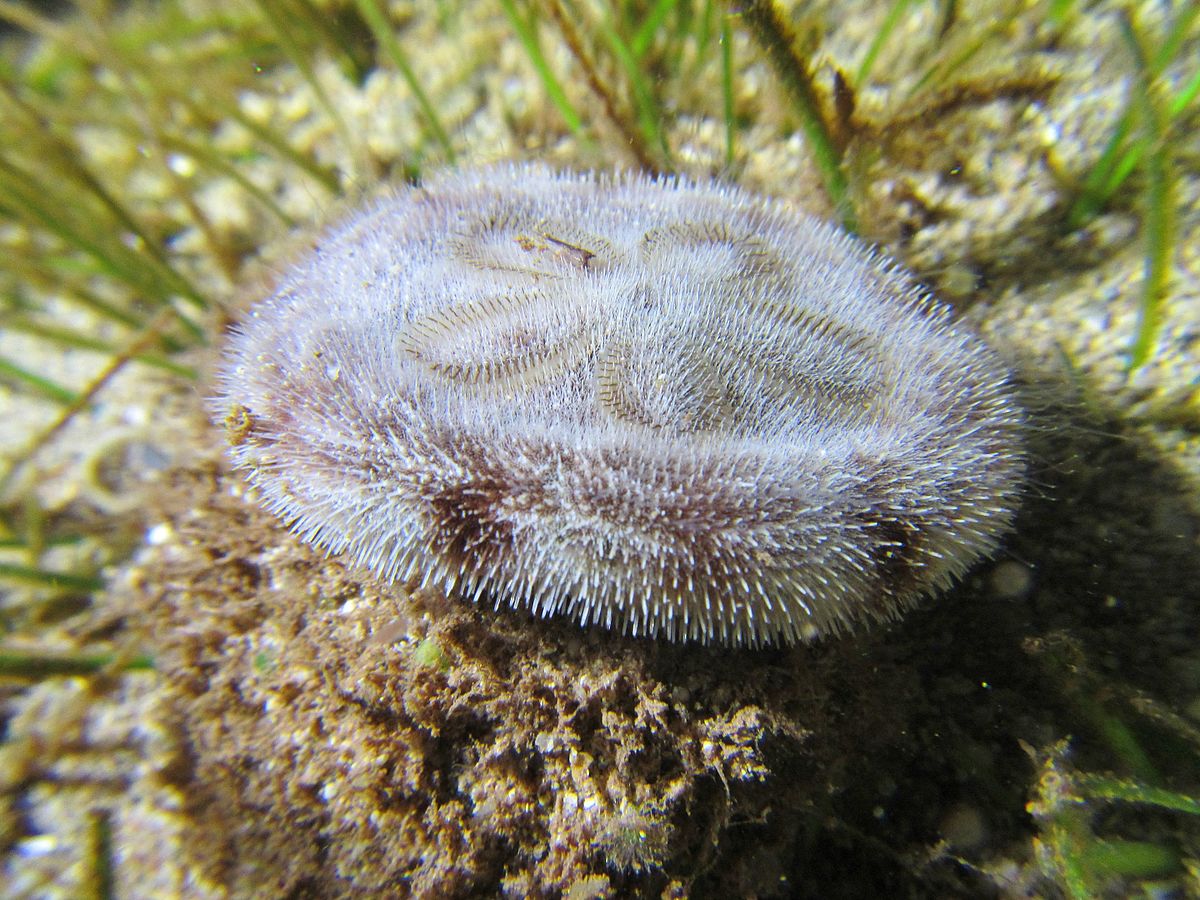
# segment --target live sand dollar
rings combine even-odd
[[[362,563],[383,579],[423,582],[470,598],[650,637],[741,645],[794,643],[893,617],[994,551],[1012,520],[1023,482],[1022,417],[1001,360],[899,267],[846,233],[778,201],[722,184],[628,174],[561,173],[540,165],[510,165],[441,174],[356,211],[331,230],[250,313],[229,342],[219,398],[222,416],[238,413],[230,453],[269,507],[312,542]]]

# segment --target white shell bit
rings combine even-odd
[[[992,551],[1011,522],[1023,475],[1020,416],[999,360],[896,267],[835,227],[730,186],[631,175],[597,176],[517,165],[441,175],[349,216],[282,277],[275,294],[256,306],[230,341],[220,385],[233,454],[270,508],[312,542],[349,556],[388,580],[418,579],[477,598],[643,635],[731,644],[792,643],[894,615]]]

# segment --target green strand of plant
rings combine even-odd
[[[1182,870],[1182,861],[1178,851],[1168,846],[1146,841],[1093,840],[1082,849],[1081,860],[1088,869],[1099,870],[1108,875],[1118,875],[1126,878],[1137,879],[1164,877]]]
[[[632,49],[607,17],[599,25],[601,34],[630,83],[639,127],[646,142],[651,145],[657,147],[663,158],[669,160],[669,148],[660,124],[662,117],[661,109]]]
[[[792,99],[822,178],[824,186],[842,224],[850,231],[857,231],[856,215],[850,200],[847,180],[842,167],[842,154],[823,115],[807,64],[795,53],[795,39],[770,0],[749,0],[740,6],[741,17],[749,27],[751,34],[765,54]]]
[[[1136,95],[1137,87],[1135,83],[1134,91],[1097,161],[1089,171],[1066,217],[1067,230],[1078,229],[1095,217],[1142,161],[1147,148],[1147,140],[1141,136],[1127,146],[1140,102]],[[1186,4],[1168,28],[1164,39],[1147,65],[1152,83],[1172,63],[1200,10],[1200,4]],[[1200,69],[1197,70],[1167,104],[1165,125],[1168,125],[1184,112],[1200,92]],[[1145,56],[1139,48],[1137,55],[1145,61]]]
[[[0,357],[0,377],[23,384],[35,393],[61,405],[69,405],[77,401],[79,394],[51,380],[26,369],[11,361]]]
[[[1079,694],[1075,699],[1109,747],[1126,766],[1141,779],[1148,782],[1161,782],[1161,775],[1133,732],[1121,718],[1108,712],[1102,705],[1089,697]]]
[[[88,839],[90,846],[89,854],[91,863],[88,875],[87,894],[96,900],[113,900],[117,896],[113,863],[114,850],[113,845],[112,826],[109,811],[97,808],[90,813],[90,825]]]
[[[177,135],[162,134],[163,145],[172,152],[184,154],[198,160],[205,166],[237,183],[242,189],[279,220],[285,227],[295,228],[296,222],[269,193],[258,186],[240,170],[238,166],[211,148],[203,144],[190,141]]]
[[[1130,349],[1128,369],[1132,372],[1149,360],[1156,344],[1161,326],[1162,310],[1169,287],[1171,259],[1175,227],[1174,181],[1169,154],[1166,117],[1155,93],[1154,77],[1129,14],[1121,14],[1121,33],[1135,61],[1136,75],[1133,92],[1147,146],[1145,188],[1143,196],[1143,229],[1145,248],[1143,287],[1136,335]]]
[[[650,48],[666,17],[678,4],[678,0],[656,0],[655,5],[643,19],[629,44],[634,57],[639,60],[643,58]]]
[[[724,161],[726,169],[732,169],[735,157],[735,137],[736,131],[734,99],[732,33],[728,16],[722,16],[720,39],[721,48],[723,110],[725,138],[725,157]]]
[[[712,40],[713,27],[712,20],[714,12],[715,0],[705,0],[701,13],[697,18],[697,23],[695,33],[695,58],[692,65],[697,67],[707,62],[707,53],[708,47]],[[727,18],[723,16],[723,21]]]
[[[5,327],[13,331],[24,333],[61,346],[95,351],[113,356],[121,351],[115,344],[69,328],[35,321],[22,316],[13,316],[6,320]],[[196,369],[178,362],[170,357],[157,354],[143,354],[134,357],[135,361],[154,368],[158,368],[194,381],[199,376]]]
[[[318,181],[332,194],[340,193],[340,186],[336,172],[322,165],[295,147],[287,137],[249,117],[236,103],[224,101],[220,98],[206,99],[221,116],[234,120],[260,141],[275,151],[279,156],[295,165]],[[203,119],[207,119],[211,111],[203,109],[194,99],[183,97],[181,99],[193,114]]]
[[[118,231],[125,231],[137,238],[141,246],[152,259],[152,263],[164,284],[171,284],[174,290],[201,308],[207,305],[203,295],[187,278],[172,265],[159,243],[136,218],[102,183],[81,160],[82,155],[79,149],[57,134],[52,124],[22,99],[14,86],[0,81],[0,93],[30,126],[25,133],[26,151],[38,154],[40,165],[60,169],[59,174],[78,184],[84,193],[92,195],[115,221]]]
[[[1081,827],[1077,816],[1069,815],[1060,815],[1043,830],[1043,836],[1053,852],[1062,884],[1066,889],[1071,900],[1093,900],[1093,892],[1075,838],[1078,831],[1086,831],[1085,827]],[[1074,828],[1068,827],[1069,822]]]
[[[455,164],[456,154],[447,132],[428,97],[421,86],[382,10],[375,0],[356,0],[357,6],[372,32],[404,79],[416,100],[428,125],[450,164]]]
[[[88,229],[76,219],[66,199],[42,180],[7,159],[0,157],[0,190],[6,195],[4,203],[28,224],[49,231],[68,245],[83,251],[100,265],[105,272],[159,303],[165,302],[173,291],[171,286],[164,284],[158,268],[146,264],[150,258],[130,251],[111,236],[103,234],[97,229]]]
[[[1115,165],[1110,165],[1108,176],[1098,190],[1090,205],[1091,215],[1095,215],[1099,208],[1111,198],[1142,161],[1147,147],[1146,139],[1139,137],[1128,147]],[[1166,116],[1168,124],[1172,123],[1190,104],[1200,92],[1200,69],[1198,69],[1180,92],[1173,97],[1167,107]],[[1123,133],[1119,132],[1114,135],[1118,143],[1123,142],[1128,133],[1128,128]]]
[[[146,655],[139,655],[123,660],[113,653],[79,654],[41,653],[0,648],[0,676],[39,679],[58,676],[83,676],[96,673],[110,667],[119,662],[122,671],[154,670],[154,659]]]
[[[103,588],[103,581],[98,577],[73,573],[48,570],[34,567],[8,563],[0,563],[0,582],[5,582],[89,593]]]
[[[1113,800],[1151,805],[1166,809],[1182,812],[1195,816],[1200,816],[1200,800],[1182,793],[1112,776],[1088,773],[1078,773],[1077,778],[1078,789],[1087,797],[1096,799]]]
[[[910,0],[894,0],[887,12],[883,22],[874,37],[856,72],[854,83],[855,87],[862,87],[868,80],[877,58],[880,52],[897,27],[909,5]]]
[[[46,539],[41,543],[41,548],[54,547],[77,546],[86,539],[83,535],[76,534],[74,535],[61,535]],[[16,549],[27,550],[31,549],[30,543],[26,538],[12,537],[0,537],[0,549]]]
[[[1064,24],[1073,11],[1075,0],[1051,0],[1050,6],[1048,12],[1049,19],[1055,24],[1060,26]]]
[[[83,278],[74,278],[59,265],[54,265],[54,258],[51,254],[44,258],[31,258],[12,249],[6,262],[11,273],[15,275],[22,286],[32,286],[60,294],[65,301],[75,304],[102,318],[132,329],[140,329],[147,323],[144,318],[101,298],[84,286]],[[185,346],[177,341],[164,339],[163,346],[169,350],[181,350]]]
[[[585,138],[582,118],[569,101],[561,84],[550,68],[540,47],[532,18],[528,22],[521,17],[513,0],[500,0],[503,9],[551,101],[558,110],[571,132],[581,139]]]
[[[302,48],[294,35],[290,24],[292,17],[285,15],[279,4],[279,0],[256,0],[257,5],[272,28],[289,59],[309,85],[318,103],[329,117],[344,145],[348,150],[353,151],[356,145],[352,139],[347,124],[319,80],[312,66],[309,53]]]

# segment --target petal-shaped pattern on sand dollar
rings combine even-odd
[[[727,426],[732,422],[734,413],[730,400],[728,385],[714,358],[698,345],[678,347],[668,356],[660,348],[632,338],[616,338],[601,350],[596,365],[596,397],[601,407],[613,418],[627,423],[679,434],[713,431]]]
[[[452,255],[474,268],[525,275],[536,278],[559,278],[586,271],[602,271],[617,262],[617,254],[611,242],[572,223],[538,216],[532,212],[498,209],[483,215],[467,217],[448,243]]]
[[[431,313],[410,324],[398,338],[402,351],[448,381],[464,385],[487,385],[534,384],[556,375],[587,351],[589,344],[589,316],[578,298],[553,285],[491,294]]]
[[[788,269],[777,250],[760,236],[722,221],[699,220],[673,223],[647,231],[640,242],[639,251],[644,261],[650,266],[677,267],[692,262],[711,278],[733,278],[779,275]]]
[[[873,337],[824,313],[806,309],[784,297],[768,293],[734,307],[726,317],[727,350],[740,359],[745,378],[754,378],[769,402],[785,406],[792,404],[808,407],[830,417],[857,416],[864,412],[881,392],[886,372]]]

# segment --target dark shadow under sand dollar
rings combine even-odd
[[[995,545],[1011,523],[1024,472],[1020,417],[1002,363],[900,269],[835,228],[778,202],[718,184],[558,173],[540,166],[510,166],[445,174],[351,215],[283,277],[274,295],[255,307],[231,342],[222,376],[221,412],[237,424],[231,452],[271,508],[308,539],[394,580],[421,579],[442,589],[643,635],[736,644],[793,643],[895,615],[926,593],[943,588]]]

